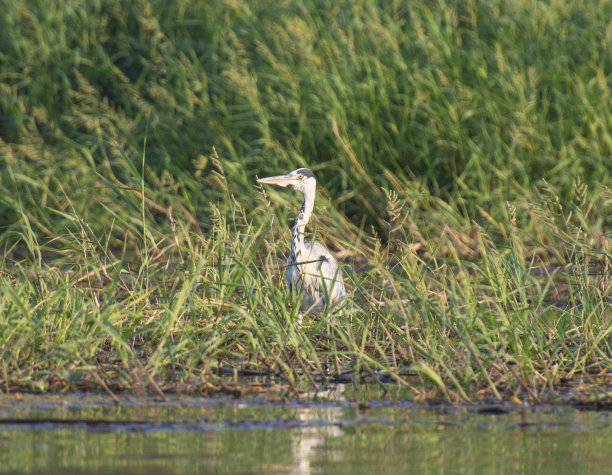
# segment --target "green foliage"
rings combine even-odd
[[[214,206],[210,232],[197,235],[187,215],[176,220],[168,208],[171,232],[155,221],[148,205],[153,191],[143,183],[140,204],[133,189],[115,187],[118,203],[123,203],[132,220],[124,220],[108,206],[104,211],[117,219],[103,236],[95,233],[91,224],[73,212],[63,213],[67,228],[55,238],[62,243],[61,255],[53,255],[54,243],[39,244],[25,218],[19,228],[23,251],[18,246],[5,256],[0,277],[0,340],[3,389],[56,390],[66,387],[149,388],[156,391],[219,390],[228,387],[222,376],[235,370],[279,375],[294,392],[338,378],[372,378],[410,388],[416,399],[444,398],[453,400],[500,399],[542,401],[557,397],[562,383],[577,378],[609,378],[612,359],[609,334],[612,327],[610,242],[592,238],[582,227],[594,207],[584,186],[577,186],[571,213],[551,195],[529,205],[534,228],[540,230],[539,248],[521,241],[513,207],[509,209],[510,221],[490,223],[507,238],[498,246],[482,227],[474,225],[471,236],[438,222],[442,231],[437,237],[424,237],[418,230],[428,228],[405,213],[410,201],[388,191],[388,245],[373,237],[338,241],[354,265],[344,267],[353,296],[343,309],[329,308],[322,316],[300,316],[283,283],[290,230],[279,228],[267,197],[261,191],[259,211],[265,221],[257,225],[248,222],[244,210],[234,201],[234,213],[226,215]],[[462,219],[442,201],[430,200],[431,213],[452,224]],[[113,248],[110,244],[117,229],[135,245]],[[593,387],[581,385],[572,397],[586,395]],[[334,232],[323,224],[316,235],[325,236]],[[226,183],[218,171],[219,186]]]
[[[145,134],[148,140],[147,163],[151,175],[171,177],[188,200],[190,212],[206,213],[208,202],[220,199],[217,190],[193,183],[188,177],[198,172],[208,173],[212,164],[205,159],[215,147],[224,161],[231,191],[248,201],[254,174],[310,165],[333,194],[341,210],[360,221],[362,214],[380,229],[381,187],[413,188],[415,181],[424,183],[436,196],[458,201],[471,213],[479,206],[496,210],[506,201],[531,192],[531,186],[544,177],[565,201],[577,176],[591,187],[610,182],[610,65],[608,23],[612,10],[610,2],[448,2],[260,1],[256,2],[130,1],[80,2],[57,0],[49,2],[3,2],[0,100],[3,165],[57,190],[53,177],[68,176],[81,191],[98,181],[94,169],[117,169],[117,142],[131,158],[141,156]],[[3,186],[12,192],[25,184],[21,176],[12,183],[4,177]],[[15,217],[4,207],[1,215]]]
[[[16,387],[39,391],[69,387],[150,387],[159,392],[189,382],[201,389],[223,389],[223,371],[278,372],[294,390],[340,375],[366,376],[411,387],[416,397],[541,399],[554,394],[565,381],[610,381],[611,157],[610,45],[611,2],[398,1],[298,0],[242,2],[116,0],[81,2],[67,0],[16,2],[0,0],[0,244],[4,250],[0,268],[0,382],[6,391]],[[291,192],[260,189],[254,178],[300,167],[312,167],[320,184],[314,223],[316,235],[344,260],[356,308],[297,323],[296,307],[283,288],[290,222],[299,203]]]

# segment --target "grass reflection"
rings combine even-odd
[[[352,403],[263,405],[255,401],[236,401],[235,406],[225,407],[196,398],[168,403],[145,401],[146,405],[128,401],[122,406],[91,404],[63,406],[58,398],[44,398],[35,407],[30,399],[17,404],[4,398],[0,402],[1,419],[41,419],[39,423],[0,423],[0,471],[20,473],[82,471],[90,473],[239,473],[243,472],[284,473],[373,473],[384,467],[385,472],[452,473],[576,473],[587,470],[599,473],[612,463],[608,448],[612,442],[612,412],[583,412],[569,408],[545,408],[479,412],[473,408],[416,409],[401,403],[362,408]],[[107,420],[117,420],[117,424],[87,424],[87,420],[100,420],[102,413]],[[78,421],[64,424],[44,422],[52,418]],[[141,421],[130,425],[127,421]]]

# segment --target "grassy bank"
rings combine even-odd
[[[335,378],[380,380],[407,387],[417,400],[609,400],[612,387],[611,235],[610,122],[610,2],[415,2],[410,3],[301,1],[240,3],[124,1],[2,3],[0,69],[0,243],[4,249],[0,270],[0,386],[4,391],[85,388],[213,391],[232,388],[233,372],[278,373],[288,390],[299,391]],[[288,190],[260,189],[254,178],[287,171],[308,165],[320,181],[314,230],[344,264],[356,310],[329,313],[300,325],[283,283],[291,222],[301,199]]]

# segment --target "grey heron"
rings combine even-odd
[[[305,168],[298,168],[288,174],[258,179],[258,183],[279,185],[283,187],[290,186],[303,193],[304,201],[295,221],[292,234],[291,247],[287,272],[287,282],[291,293],[298,293],[303,292],[300,311],[321,312],[326,304],[333,304],[346,294],[342,272],[336,260],[322,244],[312,241],[305,242],[304,233],[313,211],[316,192],[316,180],[312,172]]]

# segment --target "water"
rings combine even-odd
[[[546,407],[504,410],[445,406],[423,409],[406,402],[371,402],[367,408],[350,402],[297,403],[274,403],[264,399],[235,400],[185,397],[163,402],[150,399],[124,398],[119,406],[104,396],[79,394],[43,396],[0,396],[0,472],[21,473],[219,473],[513,473],[612,473],[612,412],[581,411],[567,407]]]

